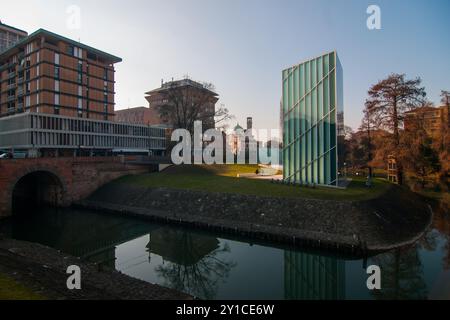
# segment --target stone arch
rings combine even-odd
[[[12,214],[18,204],[26,204],[31,207],[35,207],[44,204],[56,206],[65,206],[68,202],[68,185],[66,179],[56,171],[50,168],[44,167],[32,167],[20,172],[10,184],[7,192],[8,202],[8,211]]]

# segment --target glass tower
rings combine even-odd
[[[336,52],[334,51],[286,69],[282,72],[283,85],[282,106],[283,130],[283,162],[284,168],[283,173],[285,181],[303,184],[338,185],[338,137],[343,131],[343,83],[342,68]]]

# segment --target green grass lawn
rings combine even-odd
[[[143,186],[148,187],[165,187],[170,188],[199,190],[217,192],[247,194],[263,196],[284,197],[297,197],[323,199],[338,200],[363,200],[375,198],[387,191],[391,185],[383,180],[374,180],[374,187],[369,189],[365,187],[365,181],[362,177],[354,179],[350,186],[345,190],[323,187],[303,187],[274,184],[267,180],[258,180],[243,178],[237,178],[237,174],[250,173],[255,173],[258,166],[246,165],[216,165],[214,166],[178,166],[172,167],[160,173],[155,173],[124,177],[116,181],[118,183],[123,183]]]
[[[0,274],[0,300],[44,300],[45,298],[35,293],[31,290],[25,287],[18,283],[14,280],[7,276]]]

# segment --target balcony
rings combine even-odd
[[[15,101],[16,98],[15,95],[12,95],[7,97],[7,102],[10,102]]]
[[[13,89],[16,87],[16,83],[11,83],[13,84],[8,84],[7,87],[8,90]]]
[[[24,92],[23,87],[19,87],[17,90],[17,95],[19,96],[23,96]]]
[[[8,75],[8,79],[12,78],[16,76],[16,72],[14,71],[15,72],[10,72]]]
[[[22,84],[24,82],[24,78],[22,77],[20,78],[18,78],[18,84]]]

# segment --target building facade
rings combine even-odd
[[[121,154],[163,155],[166,148],[166,142],[165,129],[156,127],[118,123],[116,122],[69,117],[40,113],[24,113],[6,117],[0,118],[0,151],[21,152],[27,157],[86,156]]]
[[[28,32],[13,27],[8,25],[4,24],[0,21],[0,53],[15,45],[22,40],[28,36]]]
[[[313,184],[338,186],[338,140],[339,128],[343,128],[343,72],[337,53],[334,51],[285,69],[282,73],[283,158],[283,171],[284,179],[289,182],[303,184]]]
[[[218,95],[201,83],[188,79],[180,80],[162,83],[161,87],[146,93],[146,99],[149,103],[149,107],[156,119],[151,122],[170,126],[168,127],[176,128],[176,124],[169,117],[165,116],[160,112],[161,108],[167,108],[174,105],[176,103],[185,107],[189,104],[194,105],[197,110],[194,111],[199,114],[198,115],[196,120],[201,120],[203,123],[203,130],[214,129],[215,127],[215,106],[218,100]]]
[[[431,138],[437,138],[441,136],[442,131],[443,127],[448,126],[449,109],[445,106],[438,107],[423,107],[415,109],[406,113],[404,121],[404,126],[405,130],[416,130],[418,127],[422,127]]]
[[[131,108],[120,110],[115,111],[115,122],[125,123],[147,125],[159,125],[161,121],[159,116],[155,109],[146,107],[134,107],[136,108]]]
[[[42,113],[73,117],[112,121],[114,117],[114,64],[122,60],[117,57],[48,31],[40,29],[0,54],[0,117],[8,116],[24,112]]]

